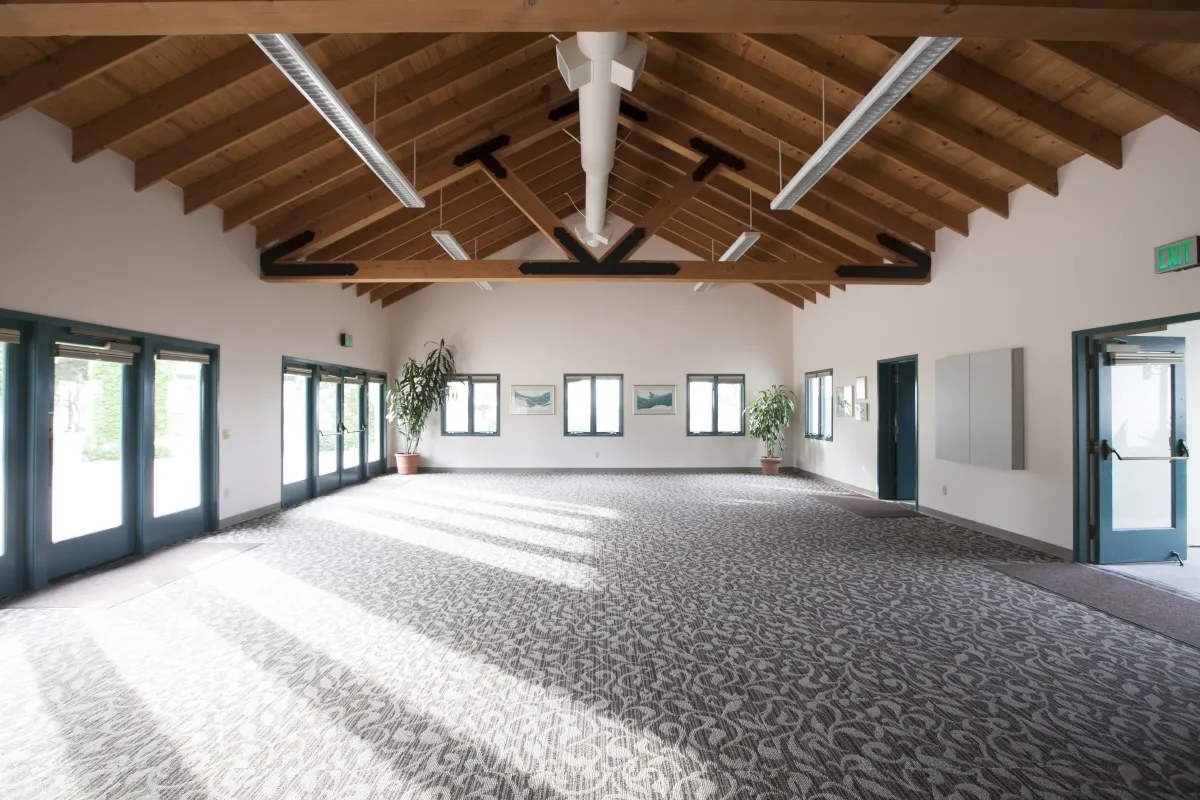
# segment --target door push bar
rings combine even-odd
[[[1100,446],[1100,454],[1103,459],[1107,460],[1111,454],[1121,461],[1164,461],[1168,462],[1185,461],[1189,460],[1190,453],[1184,440],[1180,440],[1178,444],[1179,455],[1159,457],[1124,457],[1110,445],[1107,440],[1102,440]]]
[[[319,436],[341,436],[345,434],[353,434],[360,433],[366,430],[364,426],[354,430],[346,428],[343,423],[339,422],[337,429],[335,432],[326,433],[318,429]]]

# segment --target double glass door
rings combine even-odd
[[[1173,561],[1181,563],[1187,557],[1186,472],[1190,455],[1186,438],[1185,339],[1171,337],[1129,336],[1118,339],[1099,339],[1095,345],[1091,406],[1095,427],[1091,451],[1094,506],[1092,514],[1095,543],[1093,561],[1102,564]]]
[[[217,527],[214,347],[107,329],[87,329],[36,317],[0,318],[0,521],[0,596],[42,586],[49,580],[137,553],[143,553]]]
[[[350,368],[289,360],[284,364],[283,385],[283,504],[291,505],[383,473],[383,375]]]

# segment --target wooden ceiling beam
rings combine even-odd
[[[394,293],[383,299],[381,305],[386,308],[410,296],[423,289],[427,288],[432,284],[424,283],[413,283]]]
[[[951,51],[934,68],[935,74],[1020,117],[1066,144],[1117,169],[1124,165],[1121,136],[957,51]],[[906,51],[914,40],[906,37],[873,37],[874,41],[898,54]]]
[[[517,174],[515,169],[505,165],[505,159],[501,156],[496,156],[502,175],[486,167],[482,170],[496,186],[546,237],[565,257],[571,258],[572,254],[568,250],[556,237],[556,229],[563,228],[563,222],[546,204]],[[574,238],[574,234],[567,230],[567,235]]]
[[[1064,41],[1036,41],[1039,47],[1068,61],[1128,95],[1166,115],[1200,132],[1200,91],[1180,82],[1105,44]]]
[[[428,154],[429,167],[422,170],[420,193],[425,197],[432,197],[437,190],[461,180],[479,169],[478,163],[460,168],[453,164],[454,156],[500,132],[509,135],[510,143],[503,151],[506,155],[537,144],[557,132],[573,124],[578,118],[574,115],[554,121],[547,120],[547,111],[560,103],[562,98],[551,96],[548,102],[535,104],[520,121],[491,128],[486,135],[477,134],[449,143]],[[297,256],[316,251],[386,216],[400,206],[398,198],[375,180],[375,186],[347,204],[333,206],[332,212],[318,219],[313,226],[296,227],[278,236],[265,237],[260,230],[258,247],[262,247],[304,230],[312,229],[315,235],[312,243],[299,251]]]
[[[708,170],[698,178],[693,174],[687,172],[676,176],[673,183],[666,184],[666,190],[659,192],[657,201],[642,216],[632,223],[631,231],[640,228],[643,232],[643,239],[629,254],[630,258],[675,215],[686,203],[697,195],[724,167],[718,166]]]
[[[163,37],[124,36],[88,38],[69,45],[0,79],[0,121],[33,106],[139,54],[162,41]],[[0,20],[5,15],[0,11]]]
[[[5,3],[0,14],[0,36],[70,36],[169,33],[182,35],[251,33],[272,30],[331,33],[425,31],[455,32],[617,30],[699,32],[770,32],[839,35],[959,36],[1016,39],[1031,38],[1186,42],[1200,40],[1200,13],[1188,0],[958,0],[948,5],[947,0],[742,0],[732,4],[723,0],[641,0],[635,3],[596,3],[591,0],[505,0],[446,0],[434,3],[382,3],[375,0],[89,0],[18,0]]]
[[[790,291],[782,285],[766,283],[754,283],[755,286],[777,297],[802,310],[804,309],[805,303],[804,298]]]
[[[366,99],[351,107],[361,119],[374,118],[381,122],[407,107],[451,86],[456,82],[511,56],[532,43],[537,35],[498,36],[457,58],[444,61],[380,92],[378,98]],[[184,188],[184,212],[190,213],[211,203],[340,140],[338,134],[327,124],[315,124],[248,156]],[[395,142],[393,129],[385,128],[380,137]],[[329,152],[330,156],[345,157],[346,153],[340,148]],[[412,128],[407,121],[400,123],[400,127]],[[354,165],[360,165],[361,161],[355,158]],[[440,117],[432,116],[428,119],[435,121]],[[395,143],[389,149],[401,146]]]
[[[135,162],[135,190],[140,191],[206,159],[264,129],[300,112],[306,112],[310,119],[324,124],[315,110],[289,82],[286,86],[268,97],[245,108]],[[323,74],[336,89],[344,90],[371,78],[382,69],[409,58],[435,45],[447,37],[442,35],[422,34],[390,37],[325,69]]]
[[[817,122],[824,116],[830,125],[839,125],[847,114],[838,107],[823,104],[820,97],[780,78],[774,73],[713,45],[689,39],[686,48],[679,52],[748,86],[756,92]],[[950,190],[1004,216],[1008,213],[1007,194],[1001,189],[927,153],[895,135],[877,128],[864,137],[864,146]],[[887,173],[852,156],[840,161],[834,170],[871,186],[963,235],[969,233],[966,213]],[[822,143],[817,137],[806,134],[780,120],[766,117],[756,108],[714,88],[700,76],[675,68],[673,77],[687,82],[687,88],[700,100],[792,146],[807,157],[818,151]],[[798,171],[801,164],[788,158]],[[789,173],[794,175],[794,170],[784,164]],[[677,36],[666,41],[678,42]],[[777,170],[777,160],[770,165]]]
[[[1059,189],[1057,169],[978,127],[942,113],[939,109],[914,94],[909,94],[900,99],[891,112],[980,159],[1002,169],[1023,181],[1053,196],[1057,196]],[[750,39],[861,96],[869,95],[882,77],[856,66],[852,62],[803,39],[774,35],[749,35]],[[844,119],[845,111],[837,115]]]
[[[234,84],[275,67],[256,44],[249,43],[208,62],[117,107],[73,129],[72,134],[72,158],[78,163],[166,119],[219,92],[226,91]],[[301,45],[307,47],[328,37],[323,34],[306,34],[297,37]]]
[[[575,275],[526,275],[519,270],[528,260],[501,260],[457,261],[442,259],[437,260],[404,261],[386,260],[358,262],[356,274],[349,276],[262,276],[263,281],[273,283],[312,283],[463,282],[492,281],[496,282],[630,280],[634,281],[788,283],[817,284],[917,285],[928,283],[928,276],[920,277],[921,269],[900,268],[884,275],[860,275],[839,273],[838,267],[806,260],[802,262],[706,261],[673,261],[678,270],[672,275],[629,276]]]
[[[421,138],[427,141],[440,130],[533,85],[547,83],[558,76],[553,52],[549,52],[508,70],[477,87],[464,91],[397,125],[383,129],[376,137],[381,147],[394,155],[399,163],[405,163],[409,145]],[[255,220],[351,172],[366,175],[369,171],[357,154],[348,151],[338,153],[333,157],[276,186],[269,188],[226,210],[224,214],[224,227],[226,231]],[[359,118],[371,118],[372,104],[369,98],[353,108]],[[474,61],[475,69],[485,68],[489,62]],[[337,135],[330,126],[320,126],[336,139]],[[399,108],[389,102],[389,114]],[[404,96],[411,96],[414,92],[404,91]]]

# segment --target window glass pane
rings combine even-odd
[[[342,464],[342,469],[354,469],[360,465],[361,451],[361,398],[362,386],[354,384],[343,384],[343,423],[345,430],[342,440],[343,457]]]
[[[723,433],[739,433],[742,429],[742,385],[740,381],[736,382],[720,380],[717,385],[717,396],[718,408],[717,431]]]
[[[825,437],[831,437],[833,428],[833,393],[834,391],[832,374],[821,377],[822,416],[821,423],[821,435]]]
[[[447,383],[447,391],[446,402],[444,407],[445,429],[447,433],[465,433],[469,431],[468,425],[469,403],[469,388],[466,380],[453,380]]]
[[[6,413],[5,415],[7,373],[5,363],[10,345],[0,344],[0,557],[4,554],[6,534],[5,496],[6,484],[5,474],[6,454]]]
[[[475,381],[474,388],[474,433],[498,433],[498,416],[499,384],[494,380]]]
[[[123,519],[122,445],[125,365],[61,357],[56,357],[53,421],[52,476],[52,541],[57,542],[121,526]]]
[[[383,383],[368,383],[367,388],[367,462],[375,462],[382,458],[381,420]]]
[[[1117,365],[1111,368],[1111,425],[1114,448],[1125,458],[1169,456],[1174,428],[1174,406],[1172,401],[1173,367],[1169,365],[1138,365]],[[1121,461],[1114,457],[1112,468],[1112,526],[1113,530],[1167,528],[1174,526],[1173,479],[1173,463],[1165,461]]]
[[[307,400],[311,378],[307,376],[284,374],[283,379],[283,481],[285,485],[305,480],[308,474],[308,460],[307,439],[308,425]]]
[[[621,380],[617,378],[610,378],[596,377],[596,433],[620,433],[621,391]]]
[[[712,401],[712,382],[708,379],[700,380],[690,380],[688,386],[689,432],[696,434],[713,432]]]
[[[337,450],[340,437],[336,436],[337,420],[338,383],[321,381],[319,385],[318,408],[318,427],[321,434],[319,437],[318,474],[323,475],[337,472]]]
[[[154,475],[153,514],[157,517],[199,507],[201,499],[201,481],[202,413],[201,372],[203,365],[198,363],[155,360]]]
[[[572,378],[567,381],[566,401],[567,429],[569,433],[591,433],[591,378]]]
[[[819,378],[807,378],[805,395],[806,401],[806,435],[818,436],[820,429],[819,394]]]

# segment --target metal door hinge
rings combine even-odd
[[[1094,540],[1098,539],[1098,527],[1094,524],[1089,524],[1088,529],[1088,537],[1090,540]]]

